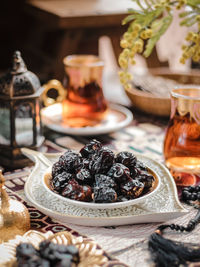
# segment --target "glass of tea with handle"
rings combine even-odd
[[[169,168],[174,178],[177,185],[185,186],[195,184],[197,178],[200,174],[200,86],[194,86],[187,85],[183,86],[174,88],[171,92],[171,111],[170,120],[166,132],[164,142],[164,154],[166,166]]]
[[[107,112],[107,102],[104,97],[102,86],[102,76],[104,64],[97,56],[93,55],[69,55],[71,56],[66,56],[63,60],[65,72],[64,80],[63,81],[63,85],[56,80],[50,81],[47,84],[45,88],[44,98],[44,102],[48,104],[48,102],[51,103],[52,99],[47,96],[51,89],[51,87],[56,89],[58,94],[57,102],[62,102],[62,123],[68,126],[73,127],[79,127],[94,126],[101,122],[105,116]]]

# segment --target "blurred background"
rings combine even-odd
[[[13,51],[20,50],[25,61],[29,69],[37,74],[42,82],[46,81],[53,78],[62,79],[64,71],[62,61],[63,57],[70,54],[100,54],[103,58],[109,61],[108,57],[112,54],[112,65],[117,65],[117,59],[121,49],[119,45],[121,36],[126,31],[126,26],[121,25],[122,20],[127,14],[128,7],[134,7],[134,3],[130,0],[28,0],[2,0],[0,11],[0,34],[1,38],[0,47],[0,73],[4,72],[11,66]],[[195,64],[188,62],[185,67],[178,63],[181,51],[180,46],[185,29],[176,28],[177,25],[176,20],[170,28],[169,33],[164,36],[157,46],[157,54],[155,50],[147,61],[140,58],[137,63],[139,67],[164,67],[168,66],[172,69],[177,70],[188,70],[188,68],[199,68],[199,64]],[[102,36],[108,36],[110,40],[109,48],[105,45],[109,42],[100,41],[101,47],[99,49],[99,38]]]
[[[122,18],[126,17],[128,5],[132,2],[130,0],[116,1],[111,0],[107,1],[103,0],[98,1],[92,0],[88,0],[82,1],[78,0],[74,1],[70,0],[37,0],[33,1],[17,0],[14,1],[8,0],[1,1],[0,16],[0,33],[1,37],[0,48],[0,74],[5,71],[11,66],[13,51],[20,50],[25,61],[29,69],[37,74],[43,82],[51,78],[55,78],[62,79],[63,75],[63,66],[62,61],[63,57],[69,54],[99,54],[99,36],[106,35],[110,37],[116,59],[121,51],[119,44],[120,37],[125,30],[121,25]]]

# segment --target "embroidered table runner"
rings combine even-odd
[[[28,206],[31,217],[31,225],[33,229],[45,232],[50,230],[56,232],[64,230],[68,230],[73,234],[87,236],[94,239],[107,253],[120,261],[111,260],[109,266],[126,266],[119,262],[123,262],[131,267],[136,266],[141,266],[145,267],[150,265],[149,258],[149,254],[147,248],[148,237],[158,225],[157,223],[151,223],[134,225],[107,227],[91,227],[60,223],[53,220],[30,205],[26,204]],[[131,149],[133,153],[140,153],[148,156],[163,163],[162,149],[164,134],[164,129],[166,126],[167,120],[142,116],[136,114],[135,119],[131,125],[122,130],[108,135],[94,137],[111,148],[119,151]],[[14,172],[6,173],[6,186],[13,197],[25,200],[24,189],[24,184],[31,171],[31,168],[25,168],[22,170],[17,170]],[[75,137],[65,136],[55,133],[47,131],[47,137],[59,145],[76,150],[78,150],[86,143],[93,137]],[[185,242],[196,243],[200,238],[200,224],[192,233],[180,234],[170,232],[167,237]],[[190,210],[187,214],[171,221],[170,222],[186,225],[189,220],[195,215],[196,211],[195,209],[188,206],[185,207]],[[53,149],[60,149],[56,145],[52,144]],[[47,141],[46,143],[51,143]]]

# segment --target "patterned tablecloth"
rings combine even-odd
[[[122,262],[131,266],[149,266],[150,264],[147,246],[148,237],[159,224],[144,224],[123,226],[111,227],[89,227],[69,224],[65,225],[54,221],[50,218],[33,207],[26,203],[31,216],[31,228],[45,232],[49,230],[56,232],[64,230],[68,230],[75,235],[82,235],[91,237],[110,255],[117,259],[110,261],[110,266],[127,266],[120,263]],[[167,124],[167,119],[161,119],[142,115],[134,111],[134,120],[131,125],[117,132],[112,133],[108,135],[96,136],[95,138],[102,142],[106,145],[115,150],[125,150],[128,148],[137,153],[141,153],[159,161],[163,163],[162,148],[163,144],[164,130]],[[12,196],[22,200],[26,201],[23,189],[27,177],[32,169],[27,167],[23,169],[5,173],[6,181],[6,187]],[[84,144],[93,137],[76,137],[66,136],[46,130],[46,136],[51,142],[47,141],[46,144],[54,150],[61,149],[54,144],[65,146],[72,149],[79,150]],[[200,224],[192,233],[180,234],[168,232],[167,236],[180,241],[189,242],[197,242],[200,238]],[[191,211],[185,215],[172,221],[181,224],[186,224],[195,215],[196,211],[193,207],[186,206]]]

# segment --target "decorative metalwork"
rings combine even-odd
[[[58,244],[67,245],[75,245],[79,249],[80,261],[76,266],[79,267],[83,267],[104,266],[108,262],[108,258],[105,256],[104,251],[100,248],[98,246],[95,242],[87,238],[80,237],[76,237],[66,231],[61,232],[54,234],[50,231],[44,234],[36,231],[31,230],[22,236],[17,236],[16,239],[4,244],[0,245],[1,252],[3,252],[0,261],[1,266],[15,266],[16,261],[15,254],[15,250],[18,244],[22,242],[29,242],[38,249],[38,244],[46,239]]]
[[[30,218],[28,210],[22,203],[14,199],[11,199],[8,195],[5,189],[4,182],[4,178],[0,170],[0,192],[1,198],[0,219],[0,243],[5,242],[11,239],[15,238],[16,235],[21,235],[23,234],[30,229]]]
[[[29,160],[23,157],[20,151],[20,147],[27,146],[33,148],[40,146],[44,139],[41,130],[40,107],[39,98],[43,91],[38,78],[34,73],[28,71],[19,51],[16,51],[13,56],[13,65],[11,70],[0,78],[0,124],[4,126],[0,131],[0,160],[2,165],[6,167],[13,168],[23,167],[28,164],[31,164]]]

